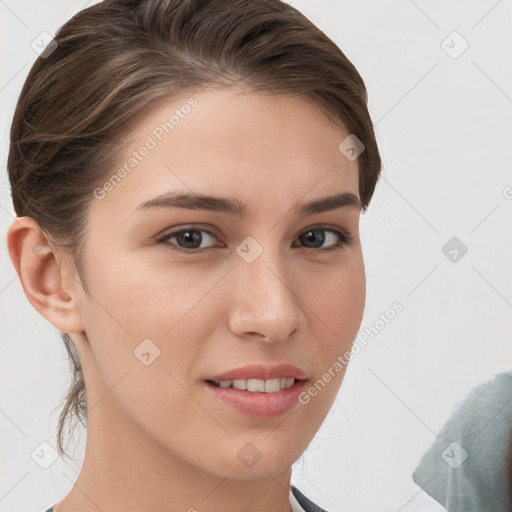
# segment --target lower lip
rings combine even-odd
[[[297,404],[299,396],[307,381],[298,379],[290,388],[271,393],[259,392],[254,392],[232,388],[224,388],[218,387],[209,382],[205,382],[207,389],[211,391],[215,397],[219,399],[236,410],[252,417],[261,418],[275,417],[284,414]]]

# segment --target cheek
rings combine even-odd
[[[184,389],[189,385],[189,376],[201,347],[209,330],[202,328],[200,312],[205,303],[204,299],[208,292],[219,278],[215,275],[197,274],[172,268],[160,271],[140,265],[123,265],[119,259],[116,266],[104,258],[97,267],[97,271],[90,281],[90,289],[94,298],[87,309],[86,332],[91,348],[91,375],[98,397],[105,396],[101,403],[104,408],[110,407],[148,430],[155,429],[154,425],[162,425],[163,429],[177,430],[185,419],[188,424],[196,424],[201,412],[200,408],[190,397]],[[107,274],[106,268],[112,269]]]
[[[165,390],[163,394],[169,399],[176,384],[172,379],[171,374],[185,384],[191,380],[197,359],[212,333],[212,314],[216,314],[219,302],[212,303],[211,297],[218,297],[216,285],[222,283],[222,278],[230,269],[230,265],[218,265],[208,270],[203,270],[162,264],[141,264],[125,257],[104,254],[101,260],[96,261],[95,271],[91,273],[88,282],[93,297],[85,313],[86,334],[89,340],[98,371],[98,377],[109,390],[129,372],[129,382],[137,381],[140,375],[140,385],[134,386],[134,401],[145,407],[149,402],[142,396],[140,402],[137,397],[138,391]]]
[[[302,309],[307,313],[310,326],[326,344],[326,348],[342,348],[353,341],[360,327],[364,311],[366,294],[366,283],[364,265],[361,258],[354,258],[346,261],[335,268],[326,268],[307,279],[303,291],[304,302],[306,306]]]
[[[163,341],[189,321],[209,293],[213,292],[216,285],[229,270],[230,265],[216,265],[209,269],[183,265],[173,265],[160,256],[156,262],[149,256],[135,252],[129,257],[120,253],[105,256],[98,262],[91,274],[91,292],[94,298],[89,319],[96,324],[100,323],[104,333],[117,338],[128,338],[133,345],[145,338],[154,338]]]
[[[304,290],[304,306],[310,341],[314,339],[315,349],[309,352],[309,361],[316,373],[315,377],[304,391],[300,402],[303,409],[310,417],[316,420],[309,423],[310,435],[313,436],[327,414],[340,388],[346,371],[349,354],[360,327],[365,307],[366,285],[364,265],[362,258],[347,260],[335,270],[331,268],[305,281]]]

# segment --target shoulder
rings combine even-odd
[[[512,400],[512,372],[504,372],[495,375],[473,388],[454,405],[453,411],[440,433],[441,437],[454,438],[457,434],[465,439],[472,438],[484,429],[491,431],[494,439],[498,437],[502,438],[507,435],[509,427],[512,422],[512,408],[510,404]],[[492,425],[492,429],[488,428]]]
[[[504,372],[495,375],[470,390],[456,405],[430,447],[423,455],[413,474],[413,481],[440,503],[451,510],[467,510],[508,511],[512,505],[509,494],[507,459],[505,452],[509,446],[512,430],[512,372]]]

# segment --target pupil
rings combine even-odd
[[[177,235],[178,242],[183,242],[186,247],[192,249],[198,248],[193,244],[197,244],[197,246],[201,246],[202,237],[199,231],[196,230],[192,231],[186,231],[181,233]],[[191,243],[193,247],[186,245]],[[188,235],[193,234],[190,236]]]
[[[325,241],[325,237],[324,230],[322,229],[316,228],[318,229],[313,229],[306,232],[302,235],[301,236],[301,242],[308,241],[313,241],[314,245],[314,247],[321,247]],[[319,243],[315,243],[315,239],[316,237],[316,242],[318,242]]]

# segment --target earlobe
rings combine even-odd
[[[85,331],[78,306],[81,288],[71,273],[71,269],[61,264],[60,259],[64,259],[64,255],[60,254],[50,243],[37,222],[32,217],[17,217],[10,227],[7,236],[8,251],[19,278],[25,294],[34,308],[53,325],[62,332],[68,333]]]

